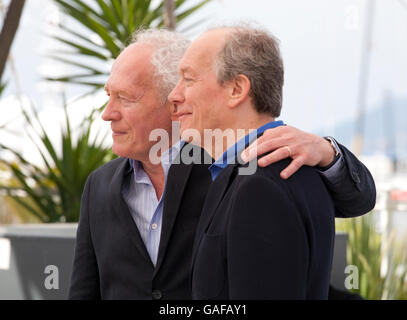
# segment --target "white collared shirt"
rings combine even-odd
[[[144,170],[140,161],[129,159],[133,168],[132,177],[127,185],[123,187],[122,192],[124,199],[128,206],[142,238],[154,266],[156,265],[161,234],[164,196],[165,196],[168,172],[172,162],[178,154],[183,144],[182,141],[179,141],[161,155],[161,162],[164,172],[165,181],[164,190],[160,199],[158,199],[153,185],[149,177]]]

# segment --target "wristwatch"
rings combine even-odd
[[[335,141],[330,137],[328,136],[323,138],[328,141],[329,141],[331,145],[335,152],[335,157],[337,157],[340,153],[339,149]]]
[[[335,152],[335,155],[333,160],[328,166],[320,167],[322,166],[317,166],[320,171],[325,171],[332,167],[338,160],[341,156],[341,152],[335,140],[331,137],[328,136],[323,138],[328,141],[331,145]]]

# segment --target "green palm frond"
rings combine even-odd
[[[90,1],[76,0],[54,0],[67,16],[81,26],[81,30],[74,30],[65,24],[58,26],[64,35],[52,36],[56,40],[69,50],[62,52],[57,50],[50,56],[54,59],[56,58],[62,63],[77,67],[81,70],[77,74],[54,77],[47,77],[47,80],[85,85],[95,88],[101,88],[104,84],[108,73],[106,69],[97,68],[90,63],[84,64],[82,58],[92,59],[95,64],[104,65],[117,57],[123,48],[127,46],[134,32],[140,28],[156,27],[160,28],[164,26],[163,13],[164,0],[157,3],[150,0],[94,0]],[[175,16],[178,23],[183,21],[192,15],[211,0],[203,0],[194,5],[189,5],[191,0],[175,0]],[[183,29],[185,31],[197,25],[193,24]]]
[[[42,222],[56,222],[60,221],[77,222],[79,217],[81,195],[88,175],[94,170],[115,157],[109,148],[104,148],[102,144],[104,137],[92,138],[90,136],[93,119],[93,114],[80,124],[78,137],[74,138],[68,115],[65,108],[65,128],[61,129],[61,150],[57,150],[39,119],[33,107],[31,118],[26,110],[22,110],[26,123],[26,127],[31,129],[34,133],[30,138],[44,161],[42,166],[34,165],[18,151],[14,148],[0,143],[0,148],[9,152],[14,155],[15,161],[0,160],[0,161],[11,173],[13,183],[0,185],[0,189],[5,190],[14,200]]]
[[[373,213],[371,213],[361,217],[349,219],[341,219],[337,221],[337,230],[345,231],[349,237],[347,253],[348,264],[358,267],[359,283],[359,288],[351,290],[359,294],[366,299],[372,299],[376,300],[385,299],[407,299],[407,248],[404,241],[397,242],[395,236],[394,230],[389,235],[378,231],[377,222]]]

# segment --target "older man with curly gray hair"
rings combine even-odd
[[[69,293],[69,299],[191,299],[189,281],[193,239],[205,197],[211,181],[208,165],[185,163],[180,157],[180,149],[185,150],[183,141],[172,137],[172,121],[174,105],[166,98],[179,79],[177,67],[189,44],[188,40],[177,33],[164,30],[141,30],[135,33],[132,43],[122,51],[115,61],[105,88],[109,101],[102,115],[103,120],[110,122],[113,139],[112,151],[120,156],[90,174],[83,193]],[[332,190],[334,199],[338,198],[338,208],[343,216],[363,214],[371,208],[371,188],[366,185],[369,175],[364,171],[355,169],[360,176],[361,183],[357,190],[348,173],[340,170],[346,167],[346,158],[339,162],[339,174],[333,174]],[[322,138],[287,127],[282,141],[293,150],[292,159],[300,158],[289,173],[302,164],[314,165],[331,163],[334,158],[335,152],[330,143]],[[168,133],[169,142],[175,141],[159,154],[161,162],[157,164],[150,160],[149,153],[155,142],[150,140],[150,132],[160,129]],[[260,151],[275,149],[273,158],[267,158],[269,163],[287,155],[284,148],[273,143],[269,145],[263,143],[273,141],[274,135],[269,133],[270,140],[264,139],[259,146]],[[346,194],[335,191],[336,179],[348,187]],[[353,201],[358,201],[359,207],[352,206]]]

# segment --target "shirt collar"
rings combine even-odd
[[[183,140],[178,140],[174,145],[162,153],[161,158],[161,162],[165,165],[171,165],[173,161],[174,161],[181,149],[185,143]]]
[[[212,181],[216,179],[220,172],[229,164],[233,164],[236,158],[246,147],[250,143],[260,135],[267,129],[273,128],[284,125],[284,121],[278,120],[280,121],[272,121],[262,126],[251,132],[228,149],[208,168],[210,172],[212,177]]]
[[[161,156],[161,164],[163,168],[166,178],[169,168],[181,149],[185,142],[179,139],[173,146],[163,152]],[[148,176],[143,169],[140,161],[135,159],[129,158],[129,167],[126,172],[126,174],[133,172],[134,174],[134,178],[136,183],[144,183],[151,184],[150,180]]]

